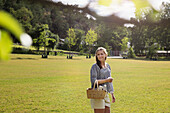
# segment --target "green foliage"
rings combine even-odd
[[[111,49],[109,45],[107,44],[109,43],[104,43],[106,44],[102,47],[106,48],[107,52],[108,52],[108,56],[110,56],[110,51]]]
[[[74,45],[75,49],[75,50],[80,51],[82,50],[84,45],[85,45],[84,41],[85,37],[85,31],[84,31],[80,29],[75,29],[76,41],[77,39],[75,46]]]
[[[84,40],[86,44],[88,46],[88,50],[89,56],[91,54],[92,46],[96,45],[93,43],[97,41],[97,33],[93,30],[90,29],[90,31],[89,29],[85,37],[85,40]]]
[[[112,31],[112,36],[110,42],[111,44],[109,45],[112,45],[112,48],[117,50],[121,50],[121,46],[120,43],[122,43],[122,39],[125,37],[128,37],[129,35],[127,29],[127,28],[119,26],[115,27]]]
[[[51,38],[47,38],[47,43],[46,41],[47,45],[46,43],[47,46],[46,47],[50,49],[52,48],[53,50],[56,43],[56,40]]]
[[[67,32],[68,37],[66,38],[69,49],[70,50],[72,46],[74,46],[75,45],[77,40],[76,41],[76,36],[74,28],[69,28],[69,30]]]
[[[50,35],[51,39],[50,37],[51,41],[51,44],[49,41],[50,45],[49,43],[50,48],[55,49],[56,49],[59,43],[59,36],[55,34],[51,33]],[[52,40],[53,40],[53,41],[52,42]]]
[[[12,13],[22,25],[27,33],[28,32],[32,29],[32,27],[31,23],[30,23],[33,18],[33,15],[31,11],[24,7],[21,7],[21,8],[15,11],[13,8],[10,8],[11,15]]]
[[[47,24],[43,24],[43,25],[36,27],[39,28],[38,33],[39,31],[39,35],[38,38],[33,39],[33,46],[37,48],[39,51],[39,48],[44,47],[44,51],[46,51],[46,48],[50,49],[54,49],[56,46],[57,48],[57,46],[59,42],[59,36],[52,33],[51,32],[49,29],[48,25]]]
[[[170,50],[170,39],[169,41],[170,33],[170,26],[169,28],[170,24],[169,20],[170,16],[170,12],[169,7],[170,7],[170,3],[164,4],[166,3],[162,4],[163,8],[163,9],[160,15],[160,18],[162,22],[161,22],[160,26],[157,26],[157,29],[155,34],[158,41],[156,42],[160,45],[161,45],[162,48],[167,48],[165,49],[166,51]]]
[[[121,40],[122,42],[121,44],[120,42],[121,48],[122,51],[127,51],[128,47],[128,45],[127,47],[128,41],[129,39],[126,37],[125,37]]]
[[[0,59],[5,60],[9,60],[9,54],[11,53],[12,49],[11,44],[12,46],[12,41],[8,32],[1,30],[0,31]]]
[[[139,51],[143,49],[145,45],[145,43],[146,39],[145,41],[146,36],[145,38],[146,34],[145,36],[147,30],[146,27],[147,26],[136,26],[132,28],[131,31],[132,31],[131,42],[133,44],[135,52],[138,53],[139,53]]]
[[[113,40],[111,39],[112,35],[112,29],[107,26],[104,24],[99,24],[95,30],[95,31],[97,34],[97,46],[100,46],[105,47],[105,43],[109,44],[108,45],[108,46],[112,46],[113,49],[112,43],[113,45]]]
[[[153,44],[149,47],[148,48],[147,58],[151,58],[156,55],[157,50],[159,49],[159,45],[156,43],[154,44]]]
[[[12,16],[10,16],[12,15],[4,11],[0,11],[0,18],[1,16],[0,21],[0,26],[3,28],[5,28],[9,31],[14,35],[15,35],[15,37],[19,40],[20,40],[20,36],[23,32],[23,30],[20,23]]]
[[[4,5],[3,0],[0,0],[0,10],[2,10]]]
[[[34,39],[34,42],[38,43],[39,47],[44,47],[44,48],[49,45],[48,43],[48,39],[46,38],[49,38],[49,32],[50,34],[49,28],[47,24],[45,24],[41,26],[39,30],[40,32],[41,30],[40,35],[37,39]]]
[[[62,52],[57,52],[57,55],[60,56],[67,56]]]
[[[147,50],[147,48],[151,45],[155,43],[158,43],[160,46],[160,48],[168,48],[165,50],[169,50],[170,48],[170,40],[168,40],[169,35],[168,35],[170,30],[169,29],[169,19],[168,19],[170,16],[168,12],[169,10],[168,8],[170,5],[169,3],[165,4],[165,2],[162,6],[162,11],[161,9],[160,14],[155,15],[153,10],[150,9],[146,10],[141,10],[141,11],[143,14],[140,19],[137,19],[137,21],[140,21],[130,30],[132,31],[131,36],[131,42],[134,47],[135,52],[136,54],[140,54],[144,55]],[[159,22],[154,24],[149,24],[151,20],[150,15],[154,15],[154,18],[158,20],[159,20]],[[149,13],[146,13],[147,12]]]
[[[25,7],[21,7],[21,8],[15,11],[13,8],[10,8],[11,12],[10,10],[11,14],[13,14],[15,16],[20,23],[25,24],[29,22],[33,19],[33,15],[32,12]]]
[[[25,34],[24,33],[22,28],[17,20],[8,13],[4,11],[0,11],[0,26],[8,31],[8,32],[5,31],[0,29],[0,60],[8,60],[9,58],[9,54],[11,53],[12,49],[11,44],[12,46],[12,40],[9,34],[10,33],[11,33],[20,41],[22,41],[22,45],[23,44],[27,46],[30,46],[32,40],[30,39],[29,35]]]
[[[85,37],[85,39],[86,45],[90,46],[94,45],[94,42],[97,41],[97,33],[95,33],[95,31],[90,29],[87,33]]]
[[[130,47],[128,51],[128,58],[136,58],[136,56],[132,47]]]

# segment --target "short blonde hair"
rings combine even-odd
[[[98,47],[98,48],[95,53],[96,55],[98,51],[103,50],[106,55],[108,55],[108,54],[107,50],[103,47]]]

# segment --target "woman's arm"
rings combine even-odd
[[[110,78],[98,80],[98,84],[101,84],[109,82],[111,83],[113,80],[113,78],[109,77]]]

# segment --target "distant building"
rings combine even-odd
[[[110,56],[121,56],[122,52],[117,50],[112,51],[111,49],[110,52]]]
[[[160,57],[165,56],[170,56],[170,51],[157,51],[157,55]]]
[[[59,44],[62,45],[65,43],[65,39],[63,39],[59,38]]]

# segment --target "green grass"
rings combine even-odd
[[[0,112],[42,112],[47,113],[47,112],[70,113],[92,113],[93,111],[90,105],[90,100],[86,96],[86,88],[90,87],[90,77],[89,73],[92,64],[96,62],[94,58],[90,59],[85,59],[85,57],[74,57],[72,60],[68,59],[64,56],[51,56],[47,59],[42,59],[40,55],[27,55],[11,54],[11,60],[6,62],[0,62]],[[165,113],[170,112],[170,61],[149,61],[126,59],[107,59],[107,61],[110,65],[112,69],[112,76],[114,79],[113,83],[114,85],[116,99],[116,103],[111,103],[111,112],[118,113],[133,113],[131,112],[140,113],[150,112],[155,113]]]

